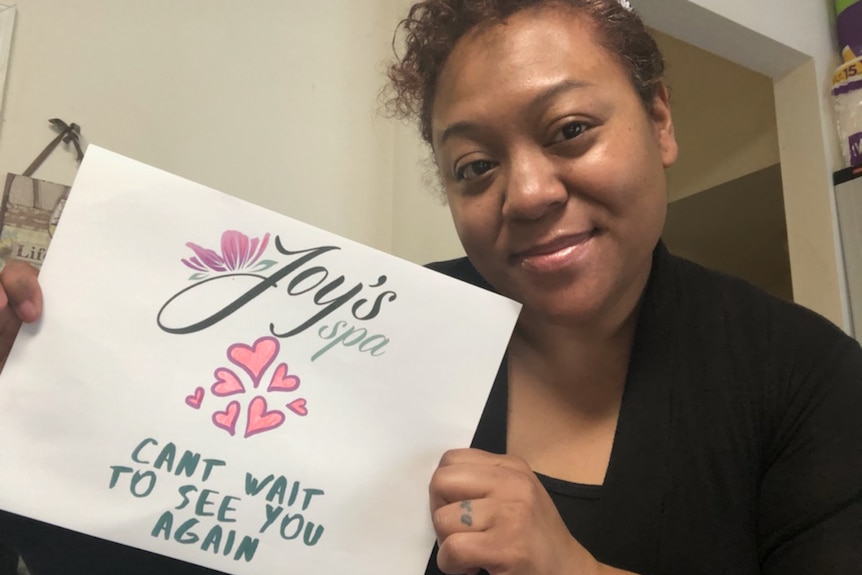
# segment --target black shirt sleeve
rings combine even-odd
[[[862,352],[858,344],[830,327],[795,339],[801,343],[797,349],[783,350],[769,398],[768,430],[764,458],[764,470],[759,489],[757,519],[762,572],[769,575],[835,575],[862,574]]]

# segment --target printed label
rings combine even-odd
[[[862,164],[862,132],[855,133],[849,137],[849,144],[851,163],[853,166]]]

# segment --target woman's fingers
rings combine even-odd
[[[444,540],[455,533],[466,532],[476,533],[487,530],[493,525],[494,515],[494,510],[487,500],[468,500],[470,499],[446,505],[435,510],[432,514],[432,520],[439,542]]]
[[[25,322],[31,322],[36,320],[41,316],[43,303],[41,290],[38,280],[38,271],[30,265],[24,262],[13,260],[8,262],[0,272],[0,286],[3,292],[0,296],[0,322],[5,323],[15,319]]]
[[[517,458],[499,455],[473,449],[460,449],[447,452],[442,458],[432,477],[429,488],[431,511],[450,504],[467,500],[477,500],[495,496],[504,499],[510,496],[513,489],[530,489],[533,474],[525,462]]]
[[[0,272],[0,371],[4,366],[22,322],[35,322],[41,315],[43,305],[41,289],[38,282],[38,271],[30,265],[20,261],[13,260],[8,262]]]
[[[456,533],[448,537],[439,545],[437,557],[437,564],[442,572],[452,575],[476,575],[483,572],[483,569],[495,569],[485,558],[495,554],[494,546],[496,542],[486,532],[474,533]],[[475,567],[479,564],[483,564],[483,567]]]

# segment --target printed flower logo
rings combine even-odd
[[[181,259],[182,263],[196,272],[188,279],[193,280],[203,279],[214,273],[220,273],[240,271],[247,271],[251,273],[258,273],[267,269],[277,262],[270,260],[258,261],[268,245],[270,234],[266,234],[261,238],[250,238],[241,232],[234,230],[225,230],[221,238],[221,254],[192,242],[185,243],[196,254],[188,259]]]
[[[246,403],[245,409],[238,399],[231,400],[224,409],[214,411],[210,420],[217,427],[234,436],[242,411],[246,412],[246,424],[244,438],[278,428],[286,419],[285,412],[279,409],[270,409],[267,399],[272,400],[277,394],[296,391],[300,385],[300,377],[289,373],[287,363],[279,363],[272,372],[266,390],[266,396],[258,393]],[[279,340],[268,336],[260,338],[251,346],[240,343],[232,344],[227,351],[227,357],[230,362],[239,367],[251,382],[252,393],[259,388],[265,373],[275,361],[280,349]],[[210,386],[211,393],[218,398],[224,398],[238,396],[243,397],[250,392],[237,372],[227,367],[219,367],[214,372],[214,382]],[[205,388],[199,385],[193,393],[185,398],[185,403],[194,409],[200,409],[206,394]],[[303,417],[309,414],[305,398],[298,398],[284,405],[288,411]]]

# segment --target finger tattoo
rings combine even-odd
[[[460,506],[464,511],[461,517],[461,523],[469,527],[473,525],[472,516],[472,503],[470,500],[466,500],[461,502]]]

